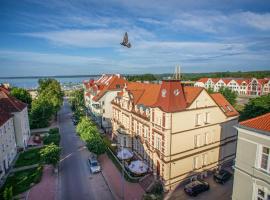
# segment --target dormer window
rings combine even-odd
[[[179,95],[179,90],[177,89],[174,90],[174,95],[177,96]]]
[[[166,97],[166,93],[167,93],[166,89],[162,89],[161,93],[162,97]]]
[[[226,107],[231,113],[232,109],[229,107],[231,106],[226,105]]]

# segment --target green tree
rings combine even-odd
[[[80,90],[74,90],[70,95],[69,101],[71,105],[71,107],[73,111],[78,110],[81,108],[84,108],[84,92],[81,88]]]
[[[32,106],[30,114],[30,124],[31,128],[40,128],[47,127],[49,124],[50,119],[54,112],[54,108],[50,101],[44,98],[38,98],[32,102]]]
[[[96,126],[93,122],[86,117],[82,117],[76,129],[77,133],[80,135],[81,139],[87,143],[88,150],[98,155],[104,153],[106,149],[106,146],[103,140],[100,135]]]
[[[219,90],[219,94],[220,92],[227,100],[230,104],[234,106],[236,103],[237,93],[226,87],[225,89],[225,87],[221,87]]]
[[[212,88],[208,88],[207,91],[209,94],[213,94],[214,93],[214,89]]]
[[[29,105],[29,107],[31,107],[32,99],[30,94],[26,89],[22,88],[20,88],[14,87],[13,89],[12,87],[10,94],[17,99],[18,99],[25,103]]]
[[[48,164],[52,164],[55,168],[58,163],[60,159],[61,148],[56,145],[52,143],[50,144],[45,146],[45,148],[43,148],[40,152],[41,157],[47,165]]]
[[[3,193],[3,196],[4,200],[12,200],[13,198],[13,188],[11,185],[10,187],[6,187]]]
[[[90,152],[92,152],[98,155],[103,154],[106,150],[106,146],[103,140],[100,135],[96,134],[91,137],[89,141],[87,141],[87,146]]]
[[[240,114],[240,121],[245,120],[259,116],[267,113],[270,112],[270,94],[263,96],[252,99],[249,100],[248,104],[246,104],[243,110]]]

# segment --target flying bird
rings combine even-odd
[[[121,46],[126,46],[128,48],[132,47],[131,46],[130,42],[128,40],[128,35],[126,31],[124,35],[123,42],[119,44],[123,45]]]

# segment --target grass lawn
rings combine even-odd
[[[13,195],[16,195],[22,193],[26,191],[31,187],[31,183],[33,183],[35,184],[40,182],[42,175],[42,166],[38,167],[30,169],[17,172],[10,174],[5,183],[3,187],[1,188],[0,193],[0,200],[6,187],[8,187],[8,188],[12,186],[13,191]]]
[[[39,153],[42,148],[38,148],[36,149],[31,149],[21,153],[20,154],[15,164],[15,168],[25,166],[36,164],[38,164],[42,162],[41,158]]]

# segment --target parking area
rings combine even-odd
[[[209,183],[210,187],[210,190],[207,191],[202,193],[195,197],[188,196],[184,191],[184,186],[179,186],[172,194],[169,199],[172,200],[178,199],[189,200],[230,200],[232,195],[233,182],[233,178],[232,178],[224,184],[223,185],[221,184],[216,183],[213,179],[213,176],[210,176],[204,180]]]

